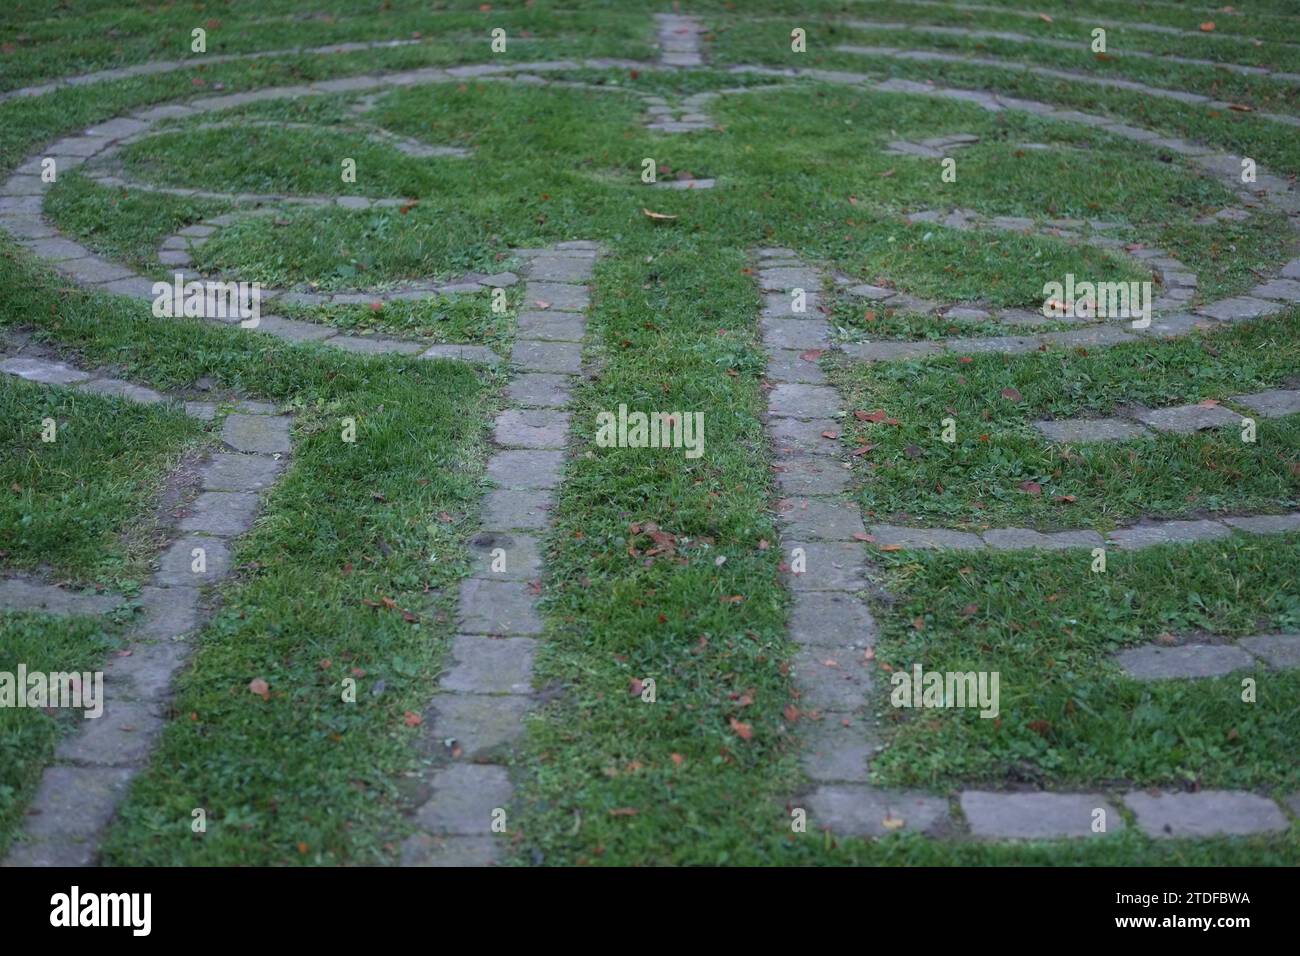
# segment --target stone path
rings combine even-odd
[[[865,20],[846,20],[841,24],[854,29],[870,31],[899,31],[976,39],[993,39],[1016,43],[1022,43],[1050,49],[1085,52],[1091,52],[1086,40],[1070,41],[1005,31],[914,23]],[[1116,48],[1106,54],[1118,60],[1133,58],[1224,70],[1242,75],[1257,76],[1288,83],[1300,83],[1300,73],[1277,71],[1261,66],[1244,65],[1227,62],[1144,51],[1131,48]]]
[[[1114,656],[1116,663],[1131,677],[1142,680],[1182,679],[1218,677],[1240,670],[1252,670],[1261,665],[1281,670],[1300,668],[1300,634],[1275,633],[1258,635],[1237,639],[1219,638],[1211,642],[1202,641],[1172,645],[1152,644],[1121,651]]]
[[[875,621],[861,594],[867,587],[868,560],[862,541],[874,538],[874,545],[935,548],[1135,547],[1226,536],[1233,529],[1265,533],[1300,530],[1300,514],[1208,521],[1147,523],[1111,533],[1109,542],[1091,530],[1043,534],[1029,529],[1001,529],[977,534],[939,529],[914,529],[878,525],[865,529],[857,507],[848,499],[854,476],[822,433],[839,432],[835,416],[842,406],[837,391],[827,384],[816,360],[801,356],[825,348],[831,330],[814,297],[803,312],[794,311],[797,291],[822,289],[826,277],[787,248],[758,249],[756,274],[765,302],[760,322],[768,359],[768,433],[773,446],[784,575],[790,594],[789,638],[796,646],[791,671],[799,701],[798,725],[803,735],[802,765],[813,789],[789,802],[790,809],[806,809],[810,826],[852,836],[880,837],[901,829],[948,837],[965,831],[977,839],[1103,838],[1127,827],[1119,807],[1133,811],[1138,828],[1153,837],[1279,832],[1290,827],[1286,815],[1275,802],[1255,794],[1226,791],[1160,795],[1145,791],[1124,794],[961,791],[952,806],[946,797],[914,791],[886,791],[870,785],[870,760],[879,745],[869,708],[873,693]],[[1268,663],[1300,656],[1300,640],[1262,638],[1259,653],[1272,655]],[[1105,811],[1106,833],[1092,831],[1096,810]]]
[[[1127,417],[1088,418],[1036,421],[1032,425],[1052,442],[1075,443],[1128,440],[1148,437],[1155,433],[1187,434],[1223,427],[1240,427],[1244,415],[1214,402],[1155,409],[1132,408]],[[1262,418],[1275,418],[1300,413],[1300,390],[1275,389],[1246,395],[1233,396],[1227,401],[1245,407],[1250,415]]]
[[[61,742],[34,795],[21,834],[4,862],[6,866],[85,866],[95,861],[99,842],[135,774],[144,768],[166,720],[172,678],[185,663],[190,649],[187,637],[199,629],[209,610],[202,588],[218,583],[230,573],[233,540],[251,527],[262,496],[282,473],[290,446],[290,419],[264,403],[241,402],[224,418],[222,434],[227,450],[212,454],[199,469],[201,489],[171,530],[170,543],[158,558],[159,567],[139,594],[140,618],[131,626],[129,646],[104,664],[104,711],[100,717],[80,722],[78,730]],[[167,402],[167,397],[147,388],[21,352],[0,362],[0,371],[21,378],[144,403]],[[0,607],[9,610],[31,610],[63,614],[106,613],[121,602],[119,596],[75,594],[21,579],[0,582]],[[217,411],[214,404],[182,402],[187,413],[210,421]]]
[[[660,50],[660,62],[666,65],[676,67],[698,67],[704,64],[700,40],[705,28],[696,17],[676,14],[656,14],[655,19]]]
[[[430,794],[413,816],[419,832],[403,843],[402,864],[448,866],[486,865],[497,861],[511,828],[509,815],[513,789],[507,766],[509,747],[522,734],[531,699],[532,662],[544,627],[537,606],[541,593],[543,538],[563,470],[570,418],[567,408],[577,375],[582,371],[582,345],[590,299],[588,286],[600,248],[592,241],[559,242],[554,249],[526,250],[525,304],[511,361],[519,371],[507,389],[508,406],[497,415],[494,430],[496,450],[487,462],[487,474],[496,485],[483,502],[482,529],[469,543],[475,568],[459,589],[459,629],[427,724],[437,766],[428,779]],[[492,830],[496,812],[505,813],[503,828]]]

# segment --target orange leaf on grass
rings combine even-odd
[[[729,722],[732,730],[743,740],[748,741],[752,739],[753,731],[751,725],[740,721],[735,718],[731,718]]]

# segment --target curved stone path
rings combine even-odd
[[[166,721],[172,677],[184,666],[190,651],[188,637],[200,628],[211,610],[202,590],[230,574],[233,542],[252,526],[263,495],[283,472],[290,449],[290,419],[264,403],[238,401],[221,425],[226,450],[209,455],[199,468],[200,493],[184,505],[184,514],[169,531],[169,543],[158,558],[159,567],[138,595],[141,614],[131,626],[128,646],[104,663],[104,708],[101,717],[80,721],[77,731],[62,740],[34,795],[21,832],[3,863],[7,866],[84,866],[96,861],[98,845],[133,777],[147,765],[150,753]],[[32,381],[149,404],[170,400],[156,391],[36,355],[22,347],[0,362],[0,372]],[[0,580],[0,608],[63,614],[106,614],[126,600],[120,596],[79,594],[21,579]],[[180,401],[186,413],[205,421],[215,418],[217,405]]]
[[[496,862],[512,828],[509,816],[513,790],[507,765],[509,747],[522,733],[532,691],[532,666],[543,627],[537,606],[542,590],[542,539],[564,467],[570,415],[566,410],[582,360],[590,280],[599,250],[595,242],[575,241],[530,255],[524,297],[554,301],[552,309],[522,313],[512,363],[520,371],[507,388],[508,405],[495,419],[493,452],[485,470],[495,486],[483,503],[482,529],[469,543],[474,568],[459,590],[458,628],[439,690],[431,703],[430,748],[437,766],[427,778],[428,796],[413,814],[417,832],[402,844],[403,865],[474,866]]]
[[[791,670],[799,701],[799,723],[804,737],[803,768],[814,789],[789,804],[806,811],[814,826],[845,835],[879,837],[903,828],[942,837],[958,830],[948,799],[918,791],[886,791],[870,785],[870,760],[880,743],[868,708],[873,698],[877,628],[869,607],[860,595],[866,589],[869,564],[863,542],[891,550],[919,548],[1020,550],[1038,548],[1134,548],[1223,537],[1236,530],[1258,533],[1300,532],[1300,514],[1231,518],[1215,521],[1146,522],[1103,536],[1095,531],[1040,532],[1019,527],[976,533],[879,525],[864,527],[860,511],[847,497],[853,485],[852,465],[841,461],[837,444],[826,437],[838,434],[839,397],[816,363],[831,331],[823,313],[811,302],[803,313],[792,311],[793,289],[821,287],[824,277],[786,248],[758,249],[756,279],[767,300],[760,326],[768,355],[767,431],[773,447],[775,479],[783,498],[776,504],[782,542],[784,577],[792,599],[788,635],[796,647]],[[1216,791],[1155,797],[1143,790],[1125,794],[965,791],[956,797],[970,834],[977,838],[1018,839],[1105,838],[1092,830],[1094,811],[1105,810],[1108,834],[1125,828],[1120,805],[1134,812],[1139,828],[1152,837],[1278,832],[1290,827],[1286,815],[1272,800],[1246,792]],[[1269,653],[1297,654],[1291,643]]]
[[[1300,633],[1276,633],[1237,638],[1220,638],[1211,642],[1201,642],[1172,645],[1152,644],[1125,650],[1114,655],[1114,659],[1127,675],[1139,680],[1195,679],[1225,676],[1233,672],[1264,667],[1280,670],[1300,668]]]

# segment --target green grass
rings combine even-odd
[[[19,664],[25,665],[27,672],[83,672],[98,670],[109,652],[121,646],[120,629],[113,620],[84,617],[62,618],[42,614],[0,611],[0,671],[15,676]],[[0,855],[4,854],[21,826],[25,809],[60,738],[76,730],[84,718],[82,712],[0,707]]]
[[[0,538],[0,562],[9,569],[48,568],[62,578],[116,588],[138,584],[162,536],[166,516],[153,513],[166,476],[185,454],[202,444],[203,427],[174,407],[146,406],[28,382],[0,375]],[[55,424],[52,443],[42,440],[47,419]]]
[[[1294,342],[1300,314],[1295,309],[1285,316],[1180,340],[1147,342],[1095,350],[1056,350],[1015,355],[950,356],[922,363],[837,363],[832,373],[848,412],[882,409],[901,423],[896,426],[859,421],[847,413],[841,438],[846,450],[875,445],[861,460],[861,506],[878,520],[901,519],[935,525],[1074,527],[1108,528],[1147,515],[1174,517],[1229,512],[1271,511],[1294,506],[1300,497],[1300,423],[1295,416],[1258,422],[1257,443],[1243,443],[1235,427],[1188,435],[1160,435],[1149,439],[1070,446],[1050,444],[1030,423],[1044,418],[1103,417],[1128,404],[1162,408],[1293,385],[1297,359]],[[956,420],[957,442],[942,442],[943,418]],[[1019,486],[1030,481],[1040,484],[1041,494],[1029,494]]]

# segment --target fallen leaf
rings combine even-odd
[[[1214,399],[1206,399],[1199,402],[1198,405],[1202,407],[1215,407],[1221,404],[1219,401]]]
[[[1030,481],[1026,481],[1021,483],[1018,487],[1027,493],[1035,496],[1040,495],[1042,491],[1042,486],[1036,482]]]
[[[684,760],[683,755],[673,752],[670,756],[675,766],[681,766]]]
[[[800,354],[800,359],[805,361],[814,362],[820,359],[820,357],[824,354],[824,350],[820,349],[811,349]]]
[[[905,825],[905,819],[890,815],[882,819],[881,824],[885,829],[893,831],[899,829]]]
[[[1016,389],[1012,387],[1004,388],[1001,393],[1002,397],[1014,402],[1019,402],[1023,400],[1021,393]]]
[[[1053,23],[1053,19],[1050,15],[1043,13],[1038,14],[1040,19],[1044,22],[1049,23]]]
[[[793,704],[787,704],[783,711],[783,715],[787,721],[792,723],[798,720],[800,716],[800,710]]]
[[[887,552],[892,552],[901,551],[904,547],[900,544],[888,544],[881,546],[879,550]]]
[[[828,430],[821,433],[821,437],[831,440],[837,440],[839,437],[839,433],[835,431]]]
[[[422,716],[412,711],[407,710],[404,714],[404,724],[408,727],[415,727],[422,724]]]
[[[254,678],[248,685],[248,690],[252,693],[259,696],[265,701],[269,700],[269,685],[263,678]]]
[[[1072,504],[1077,502],[1077,496],[1073,495],[1062,495],[1053,498],[1053,502],[1060,504]]]
[[[624,807],[620,808],[613,808],[609,810],[609,815],[617,817],[628,817],[637,815],[639,812],[639,808],[629,807]]]
[[[1211,21],[1200,23],[1199,29],[1203,32],[1213,32],[1216,28],[1215,23]]]
[[[652,211],[643,207],[642,212],[648,218],[655,221],[668,221],[675,220],[679,217],[675,215],[664,214]]]
[[[731,718],[729,722],[732,730],[743,740],[748,741],[752,739],[753,733],[751,725],[740,721],[735,718]]]

